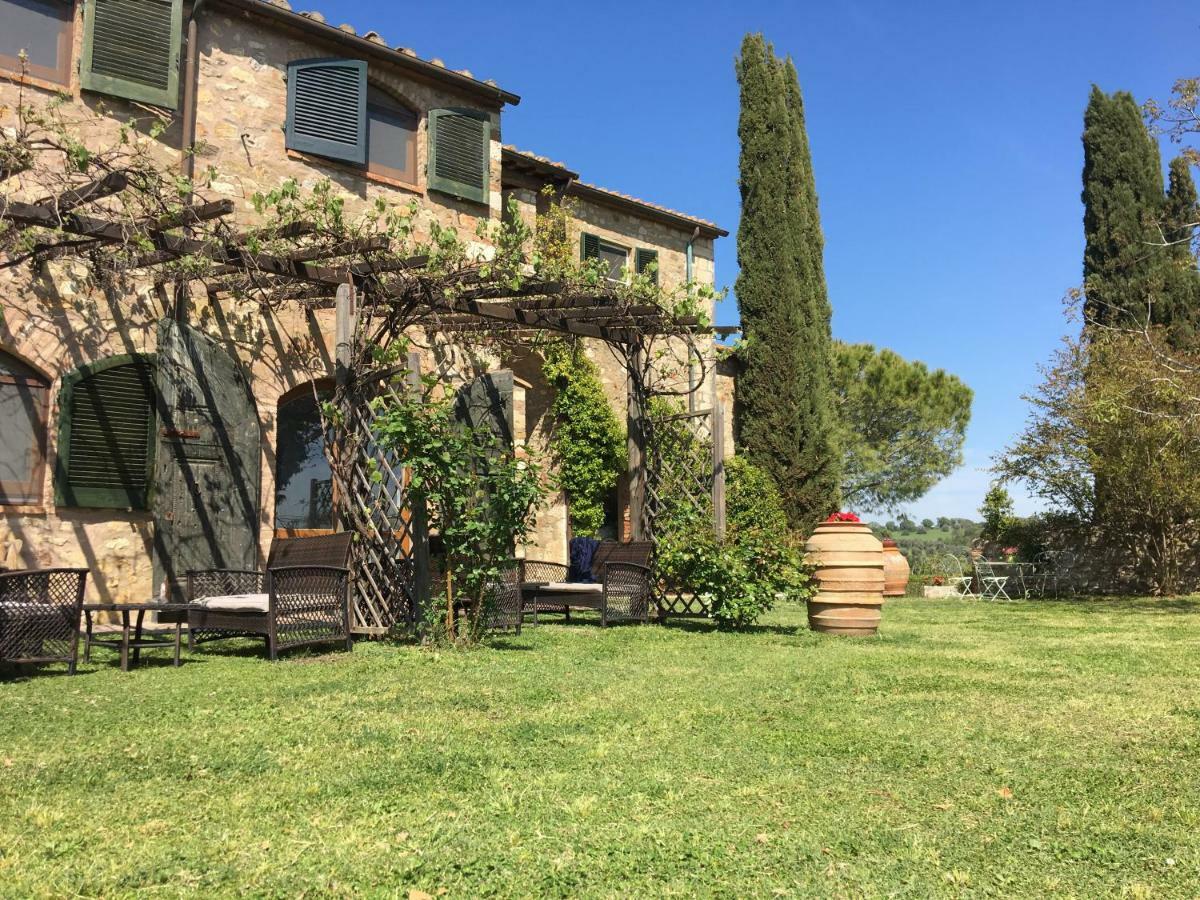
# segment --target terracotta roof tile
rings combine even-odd
[[[579,180],[574,184],[599,194],[617,199],[700,225],[723,235],[728,233],[714,222],[685,213],[620,192]],[[529,151],[522,150],[512,145],[503,145],[506,151],[559,169],[568,174],[573,174],[569,168],[563,163]]]
[[[395,52],[448,71],[481,85],[500,90],[495,81],[490,79],[484,80],[477,78],[468,69],[452,70],[440,59],[423,59],[410,48],[399,46],[392,48]],[[275,7],[309,19],[315,22],[328,25],[326,18],[321,12],[315,10],[294,12],[288,0],[257,0],[265,5]],[[344,33],[367,40],[386,47],[388,43],[375,31],[368,31],[360,36],[352,25],[346,23],[336,26],[331,26]],[[514,103],[520,100],[513,94],[506,102]]]

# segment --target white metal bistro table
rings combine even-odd
[[[1021,599],[1029,599],[1032,593],[1034,584],[1033,576],[1036,570],[1036,564],[1029,562],[988,561],[988,563],[995,575],[1007,578],[1006,587],[1010,590],[1014,589]],[[1004,599],[1009,599],[1006,593]]]

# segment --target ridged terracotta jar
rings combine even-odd
[[[819,589],[817,594],[808,600],[809,625],[812,630],[823,633],[852,636],[870,636],[877,633],[881,619],[884,585],[884,557],[882,544],[865,524],[853,522],[824,522],[816,527],[806,545],[808,561],[814,566]]]
[[[907,560],[900,551],[895,539],[885,538],[882,542],[884,561],[884,597],[899,597],[905,595],[910,574],[910,566]]]

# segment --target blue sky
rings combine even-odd
[[[736,125],[739,104],[732,64],[744,32],[758,31],[795,59],[804,92],[826,243],[826,267],[837,338],[880,344],[961,376],[977,393],[964,467],[910,509],[916,516],[974,516],[989,478],[983,470],[1020,426],[1027,412],[1019,396],[1037,383],[1036,366],[1047,359],[1066,329],[1061,298],[1081,277],[1080,131],[1089,85],[1165,98],[1175,78],[1199,74],[1200,5],[1195,2],[1035,2],[1012,0],[1004,4],[859,2],[819,3],[714,2],[583,5],[554,2],[429,4],[314,0],[330,22],[377,30],[389,41],[498,82],[523,100],[504,114],[504,141],[561,160],[592,182],[714,220],[735,233],[739,214]],[[738,269],[733,235],[717,243],[717,284],[732,286]],[[737,322],[732,294],[717,313],[720,323]],[[1018,512],[1034,508],[1018,496]]]

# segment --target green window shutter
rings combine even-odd
[[[600,258],[600,241],[598,236],[586,232],[581,234],[581,260],[596,259]]]
[[[658,262],[658,251],[642,248],[637,248],[635,256],[636,273],[640,274],[644,273],[649,266]],[[652,275],[653,283],[657,285],[659,281],[658,269],[656,267]]]
[[[364,165],[367,158],[367,63],[361,60],[341,59],[310,59],[288,63],[286,145],[290,149]]]
[[[60,429],[55,484],[56,503],[66,506],[145,509],[149,502],[156,421],[153,358],[146,355],[125,355],[77,369],[64,379],[60,399]]]
[[[182,0],[89,0],[86,6],[81,67],[81,84],[84,89],[174,109],[178,106],[179,61],[182,25]]]
[[[429,140],[428,189],[485,205],[489,202],[490,168],[490,124],[485,113],[467,109],[432,109],[428,118]]]

